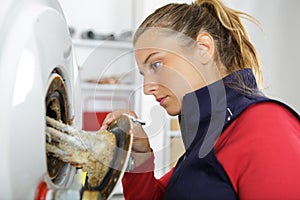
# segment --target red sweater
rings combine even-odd
[[[240,199],[300,199],[300,122],[292,113],[285,108],[277,104],[269,102],[252,105],[243,112],[240,117],[233,121],[220,136],[214,147],[215,153],[219,161],[228,175],[234,188]],[[174,169],[172,169],[160,179],[156,179],[153,172],[154,166],[154,156],[142,165],[138,167],[138,171],[144,168],[152,168],[152,171],[145,173],[125,173],[122,181],[125,198],[130,200],[137,199],[162,199],[166,187]]]

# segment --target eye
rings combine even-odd
[[[150,66],[155,69],[156,69],[162,65],[161,61],[157,61],[152,63],[151,64]]]

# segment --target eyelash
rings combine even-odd
[[[157,61],[152,63],[151,64],[150,66],[155,69],[156,69],[162,65],[161,61]],[[160,64],[157,66],[155,65]]]

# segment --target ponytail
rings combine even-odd
[[[255,75],[259,84],[261,84],[262,80],[262,76],[259,59],[255,48],[251,42],[250,43],[249,37],[241,21],[241,18],[246,19],[258,25],[257,20],[248,14],[243,12],[237,11],[228,7],[224,5],[218,0],[196,0],[195,4],[201,7],[207,8],[209,12],[215,14],[215,15],[226,30],[230,33],[229,35],[233,38],[236,43],[236,55],[231,65],[233,65],[233,69],[251,68]],[[222,49],[219,49],[219,52],[222,52]]]

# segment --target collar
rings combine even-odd
[[[215,142],[225,127],[234,119],[252,102],[256,100],[256,97],[264,97],[258,90],[255,78],[251,69],[243,69],[229,75],[224,78],[198,90],[187,94],[183,97],[182,108],[182,113],[179,117],[182,136],[184,145],[187,151],[195,145],[191,144],[195,142],[195,137],[197,137],[196,142],[201,142],[200,157],[204,157],[212,149]],[[251,89],[252,93],[247,94],[240,91],[247,91],[247,88]]]

